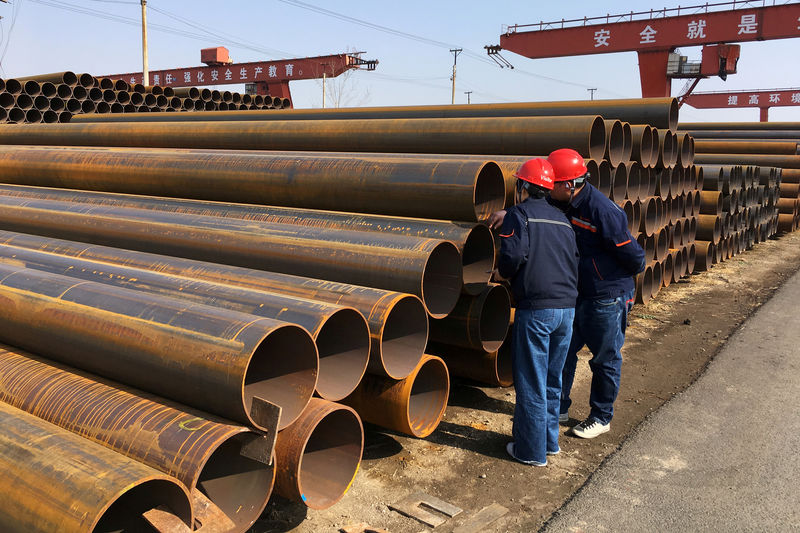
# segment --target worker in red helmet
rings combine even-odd
[[[587,181],[588,171],[580,154],[573,149],[560,149],[551,153],[548,158],[555,171],[555,184],[550,194],[553,199],[564,204],[567,216],[575,231],[580,258],[578,273],[578,293],[571,341],[563,368],[560,422],[569,421],[570,395],[577,364],[577,352],[586,344],[593,355],[588,364],[592,371],[589,416],[572,428],[572,434],[582,438],[593,438],[610,430],[614,402],[619,390],[622,360],[621,349],[624,342],[628,313],[633,303],[635,290],[633,277],[645,268],[645,252],[628,230],[627,218],[623,210]]]
[[[524,163],[515,175],[517,204],[492,216],[495,225],[502,221],[500,232],[501,245],[498,261],[498,274],[509,281],[516,308],[512,339],[513,369],[516,398],[512,435],[514,440],[505,448],[511,457],[525,464],[546,467],[547,456],[559,453],[559,412],[562,369],[570,341],[577,290],[577,250],[573,229],[562,211],[548,202],[547,194],[553,187],[553,169],[545,159],[533,159]]]

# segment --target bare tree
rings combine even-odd
[[[322,107],[323,101],[322,95],[323,91],[323,83],[325,96],[324,106],[329,108],[350,107],[357,107],[365,105],[370,99],[369,88],[361,88],[356,72],[358,69],[350,69],[339,75],[334,77],[333,72],[329,71],[323,80],[323,72],[316,73],[317,77],[316,81],[317,85],[320,89],[320,96],[315,107]]]

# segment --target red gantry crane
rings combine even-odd
[[[689,78],[694,80],[684,94],[689,94],[701,78],[718,75],[724,79],[736,70],[740,46],[733,43],[800,37],[800,3],[788,0],[777,6],[775,0],[769,6],[766,0],[712,3],[696,6],[628,13],[618,15],[509,26],[505,34],[500,36],[500,46],[490,46],[486,49],[491,56],[503,48],[529,58],[543,58],[634,51],[638,53],[642,93],[642,97],[660,97],[671,96],[671,78]],[[686,57],[675,53],[679,46],[702,46],[702,62],[689,62]]]
[[[770,107],[785,106],[800,106],[800,88],[788,88],[784,89],[720,92],[707,92],[690,94],[681,99],[681,104],[686,104],[699,109],[711,109],[757,107],[760,109],[760,122],[768,122],[768,111]]]
[[[224,47],[215,47],[201,50],[201,60],[206,66],[178,68],[163,70],[149,71],[149,80],[152,85],[179,87],[201,86],[231,84],[246,84],[249,93],[290,98],[289,82],[297,80],[317,79],[325,77],[335,77],[351,69],[375,70],[379,61],[361,59],[363,52],[270,61],[235,63],[230,59],[228,50]],[[144,75],[140,72],[100,76],[115,79],[121,79],[131,83],[142,83]]]

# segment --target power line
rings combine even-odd
[[[2,64],[10,43],[11,36],[20,12],[23,0],[18,0],[14,5],[12,9],[12,20],[9,29],[6,42],[1,55],[0,56],[0,66]]]

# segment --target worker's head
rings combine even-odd
[[[524,200],[524,193],[533,198],[540,198],[545,196],[548,191],[552,190],[554,181],[554,174],[552,166],[545,159],[539,158],[526,161],[514,175],[517,179],[516,185],[517,201]]]
[[[574,196],[584,185],[589,173],[582,156],[575,150],[567,148],[563,148],[554,151],[549,155],[547,160],[551,165],[555,173],[553,189],[550,193],[551,197],[558,201],[565,202],[569,202]]]

